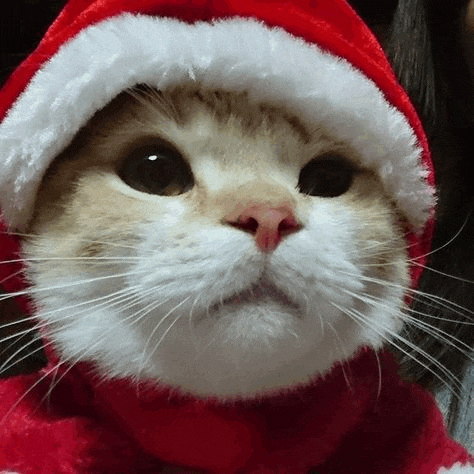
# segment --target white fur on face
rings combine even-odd
[[[50,337],[63,359],[93,361],[104,375],[152,378],[201,396],[246,397],[304,383],[327,370],[337,361],[349,359],[360,346],[378,347],[401,327],[404,289],[408,283],[405,244],[395,213],[374,173],[361,169],[348,193],[330,199],[302,194],[297,189],[299,171],[313,157],[333,151],[359,162],[343,144],[334,142],[320,129],[309,130],[282,111],[250,105],[243,96],[200,94],[184,89],[157,97],[120,98],[94,119],[48,173],[38,199],[31,231],[37,236],[24,246],[32,261],[29,272],[41,319],[46,323]],[[174,196],[153,195],[132,189],[116,173],[126,150],[155,136],[173,144],[189,162],[196,182],[190,191]],[[285,237],[272,253],[257,248],[253,234],[226,224],[224,217],[233,211],[257,203],[290,206],[301,227]]]

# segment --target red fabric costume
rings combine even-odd
[[[379,355],[381,370],[379,374],[377,357],[370,351],[364,351],[351,363],[335,368],[331,374],[309,386],[284,394],[252,401],[225,404],[199,400],[144,386],[139,389],[127,381],[102,383],[89,375],[85,367],[45,369],[42,374],[16,377],[0,383],[1,409],[1,468],[21,473],[113,473],[117,474],[158,473],[166,464],[183,467],[175,472],[248,473],[302,473],[433,474],[441,468],[468,462],[468,452],[446,435],[442,417],[431,395],[416,385],[401,381],[397,373],[397,367],[389,354]]]
[[[145,381],[138,387],[129,380],[102,380],[89,364],[62,365],[49,350],[49,365],[39,373],[14,377],[0,382],[0,471],[23,474],[123,474],[168,472],[251,473],[292,473],[431,474],[456,465],[463,472],[472,472],[467,451],[448,437],[433,397],[415,384],[404,381],[398,375],[396,362],[388,352],[376,353],[363,347],[353,360],[335,366],[330,373],[313,381],[310,385],[252,400],[225,402],[197,399]],[[381,90],[389,109],[400,110],[420,146],[419,176],[409,190],[394,194],[394,199],[417,224],[407,236],[410,255],[420,263],[429,246],[433,223],[427,203],[434,180],[425,135],[407,96],[399,86],[376,39],[344,0],[313,1],[187,0],[73,0],[68,3],[35,52],[17,69],[0,93],[0,116],[6,120],[0,128],[0,200],[7,226],[0,235],[0,258],[3,262],[17,258],[19,243],[7,230],[24,227],[30,215],[35,194],[44,171],[88,117],[58,113],[51,123],[62,128],[65,139],[56,146],[56,132],[43,133],[34,139],[35,151],[28,150],[29,127],[40,127],[62,106],[53,100],[41,103],[51,92],[46,85],[56,78],[47,76],[55,61],[73,75],[75,65],[62,58],[63,50],[84,46],[75,38],[96,25],[103,34],[102,23],[126,13],[173,18],[189,24],[232,18],[252,18],[269,27],[278,27],[309,44],[318,45],[328,56],[344,58]],[[88,72],[77,67],[77,73],[93,76],[93,90],[101,100],[89,99],[89,116],[124,88],[146,80],[145,73],[129,73],[122,85],[108,86],[116,80],[109,75],[100,80],[101,61],[92,61]],[[14,263],[0,265],[0,284],[11,294],[25,287],[18,274],[20,267]],[[87,93],[80,82],[68,77],[59,85],[50,86],[59,93],[72,85],[70,94]],[[396,158],[387,158],[389,166],[379,174],[385,176],[390,168],[396,178],[405,177],[405,168],[396,169]],[[21,124],[23,119],[27,125],[15,127],[25,135],[17,146],[8,122]],[[416,287],[422,265],[412,267],[412,283]],[[25,300],[18,300],[25,311],[32,311]],[[270,71],[264,78],[271,90],[272,80]],[[418,199],[417,181],[423,189]],[[194,69],[201,74],[200,62]]]

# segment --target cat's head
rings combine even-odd
[[[9,151],[3,188],[11,193],[1,201],[7,219],[33,236],[23,242],[33,294],[49,337],[63,359],[93,361],[104,375],[153,378],[202,396],[249,396],[303,383],[328,370],[335,361],[348,360],[363,345],[378,348],[402,327],[405,292],[410,285],[409,246],[405,234],[409,226],[421,228],[428,216],[432,194],[419,159],[421,151],[406,117],[390,105],[376,86],[351,65],[283,33],[246,19],[194,25],[125,15],[92,27],[62,49],[37,76],[33,92],[20,99],[0,128],[0,136]],[[113,49],[110,36],[119,30],[123,44],[135,44],[113,71],[130,69],[126,61],[138,41],[145,50],[140,52],[139,70],[119,80],[107,75],[109,65],[98,61],[105,43]],[[63,68],[71,59],[88,62],[92,46],[99,56],[82,68],[92,80],[77,74],[77,63],[63,74],[65,89],[55,86],[45,93],[42,83],[56,74],[48,68]],[[49,113],[32,115],[17,144],[10,138],[33,102],[44,99]],[[140,77],[149,86],[127,89],[126,85]],[[180,38],[186,61],[172,48]],[[99,92],[101,106],[95,97],[99,83],[111,90]],[[21,203],[16,190],[22,189],[30,198]],[[148,65],[146,47],[157,54]],[[103,59],[115,57],[109,50]]]

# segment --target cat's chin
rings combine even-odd
[[[326,372],[338,361],[348,359],[360,347],[361,342],[351,321],[340,321],[330,330],[319,318],[303,313],[295,303],[284,303],[285,295],[270,292],[262,296],[245,291],[222,302],[206,317],[199,318],[191,328],[188,320],[177,323],[160,345],[160,349],[149,359],[151,371],[146,374],[157,380],[194,396],[219,398],[225,400],[239,398],[253,398],[297,387],[311,382],[315,377]],[[345,340],[345,347],[341,347],[340,336]]]

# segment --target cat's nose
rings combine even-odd
[[[230,215],[224,220],[233,226],[254,234],[257,246],[263,251],[271,251],[276,248],[284,236],[297,230],[300,226],[291,209],[287,206],[273,207],[265,205],[255,205],[245,209],[235,217]]]

